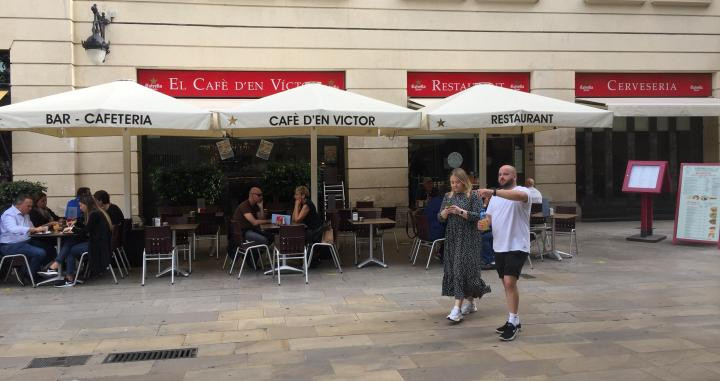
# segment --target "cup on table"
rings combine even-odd
[[[57,233],[61,231],[61,227],[59,223],[52,225],[52,229],[54,233]]]
[[[359,221],[361,222],[364,221],[364,217],[359,217]]]
[[[353,221],[357,221],[359,220],[359,216],[357,212],[353,212],[352,215],[352,219]]]

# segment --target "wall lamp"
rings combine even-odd
[[[109,42],[105,40],[105,27],[112,22],[112,16],[110,20],[105,17],[105,12],[100,13],[96,4],[93,4],[91,8],[94,15],[94,18],[92,26],[92,35],[82,42],[82,45],[92,62],[98,65],[104,63],[106,56],[110,51]]]

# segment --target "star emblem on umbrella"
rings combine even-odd
[[[445,123],[447,122],[441,119],[440,118],[437,122],[437,124],[438,128],[445,127]]]
[[[157,84],[158,80],[155,78],[151,78],[150,81],[151,84],[153,85]]]
[[[237,120],[238,119],[233,116],[231,116],[228,121],[229,123],[229,125],[235,125],[237,121]]]

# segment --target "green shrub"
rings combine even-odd
[[[209,206],[215,203],[222,197],[224,177],[222,171],[212,166],[202,165],[204,166],[184,166],[168,168],[164,167],[157,167],[151,172],[150,177],[153,190],[161,203],[169,205],[195,205],[197,198],[204,198]]]
[[[264,174],[264,190],[271,196],[283,201],[291,200],[293,196],[295,187],[302,185],[308,186],[310,182],[310,164],[306,162],[294,162],[269,162]]]
[[[41,192],[47,191],[47,187],[41,183],[22,180],[17,181],[7,182],[0,182],[0,207],[4,210],[13,204],[15,198],[20,194],[26,194],[30,196],[33,196]]]

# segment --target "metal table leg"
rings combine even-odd
[[[373,248],[374,244],[373,231],[373,224],[369,224],[370,231],[369,234],[369,258],[365,261],[360,264],[356,267],[361,268],[371,263],[377,264],[385,268],[387,268],[386,264],[380,260],[373,257]]]

